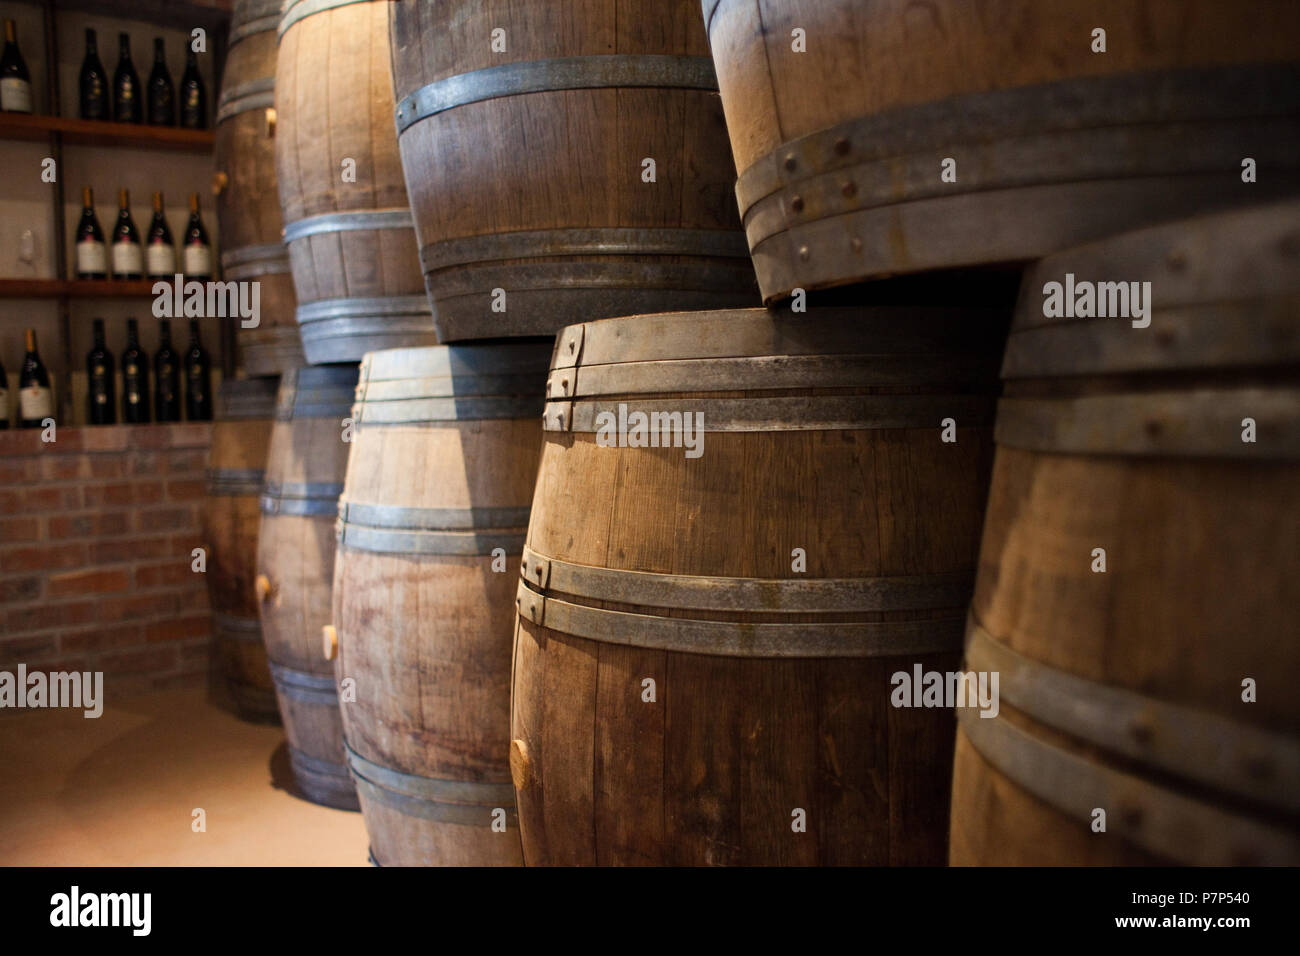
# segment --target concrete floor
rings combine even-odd
[[[320,807],[285,792],[288,768],[282,729],[245,723],[214,706],[203,688],[159,692],[109,704],[99,719],[85,719],[80,711],[59,710],[5,711],[0,724],[0,864],[90,866],[125,865],[282,865],[367,866],[367,839],[361,814]],[[193,809],[206,811],[206,832],[192,832]]]

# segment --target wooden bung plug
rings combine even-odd
[[[217,171],[213,173],[212,184],[212,192],[215,197],[219,197],[227,187],[229,183],[229,177],[227,173],[222,171]]]
[[[264,574],[259,574],[255,580],[255,591],[259,603],[266,601],[271,591],[271,583],[269,577]]]
[[[521,739],[515,739],[511,741],[509,752],[509,764],[513,783],[516,789],[521,791],[527,789],[533,780],[532,767],[527,744]]]
[[[338,638],[336,628],[332,625],[324,625],[322,629],[323,649],[323,653],[325,660],[332,661],[337,657],[338,647]]]

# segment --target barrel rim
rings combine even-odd
[[[523,95],[579,90],[633,88],[686,89],[717,93],[718,84],[712,57],[669,54],[595,54],[588,55],[517,61],[455,74],[431,82],[399,98],[394,115],[399,136],[412,126],[441,112],[488,100]]]

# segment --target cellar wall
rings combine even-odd
[[[108,699],[136,691],[205,681],[209,667],[210,614],[204,574],[194,572],[192,550],[203,545],[201,522],[211,425],[188,424],[58,429],[55,442],[43,442],[41,431],[0,431],[0,666],[9,671],[19,664],[47,671],[103,671]]]

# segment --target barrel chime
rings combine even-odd
[[[494,0],[290,0],[239,4],[231,46],[256,60],[229,89],[227,196],[262,197],[273,148],[280,206],[235,212],[227,274],[279,276],[283,306],[264,334],[240,342],[249,374],[283,374],[264,467],[255,599],[299,789],[320,803],[361,806],[377,865],[1298,863],[1295,646],[1297,519],[1285,502],[1300,475],[1297,306],[1300,8],[1285,2],[993,2],[783,4],[774,0]],[[997,674],[995,707],[899,694],[903,677]],[[1069,274],[1142,315],[1048,314],[1043,291]],[[616,428],[636,416],[673,426],[694,445],[630,440]],[[287,339],[286,245],[302,359]]]

